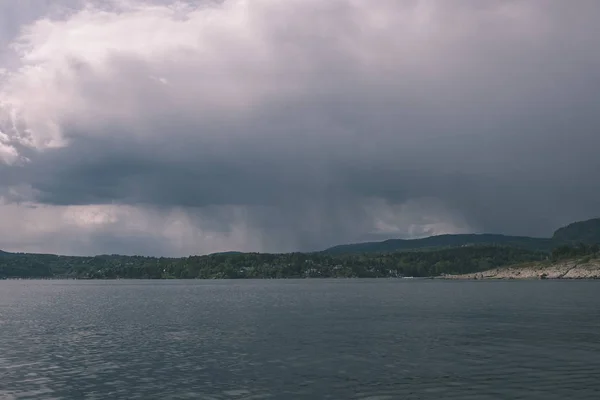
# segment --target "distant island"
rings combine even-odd
[[[229,252],[179,258],[108,255],[89,257],[64,256],[45,254],[11,253],[0,251],[0,279],[237,279],[322,278],[459,277],[463,279],[483,279],[493,277],[575,277],[577,271],[581,271],[581,277],[596,278],[600,275],[590,272],[600,256],[600,218],[571,224],[556,231],[552,238],[536,238],[488,234],[444,235],[412,240],[394,240],[338,246],[319,252],[274,254]]]

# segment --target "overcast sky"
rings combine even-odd
[[[376,239],[417,237],[445,233],[484,232],[547,236],[563,223],[600,216],[600,2],[596,0],[270,0],[170,1],[0,0],[0,250],[84,254],[116,253],[155,255],[189,255],[228,250],[277,252],[320,249],[336,244]]]

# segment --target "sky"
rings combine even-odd
[[[600,215],[600,22],[600,3],[596,0],[327,0],[218,0],[180,1],[158,0],[0,0],[0,250],[85,255],[109,253],[178,256],[233,250],[269,252],[312,251],[343,243],[466,232],[548,236],[560,225]]]

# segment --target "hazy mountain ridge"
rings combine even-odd
[[[499,245],[519,247],[530,250],[549,251],[554,247],[555,243],[551,238],[537,238],[521,236],[512,236],[497,234],[446,234],[419,239],[390,239],[380,242],[370,242],[340,245],[326,249],[324,252],[331,254],[364,253],[386,253],[399,251],[418,250],[466,246],[473,245]]]
[[[402,251],[421,250],[439,250],[447,248],[482,245],[517,247],[529,250],[549,252],[554,248],[561,245],[594,244],[600,243],[600,218],[596,218],[572,223],[556,230],[551,238],[541,238],[487,233],[481,234],[446,234],[417,239],[389,239],[382,241],[375,241],[337,245],[326,249],[320,252],[330,254],[387,253]],[[246,253],[232,250],[214,253],[208,255],[233,255]],[[26,253],[11,253],[0,250],[0,255],[5,255],[28,254]]]
[[[331,254],[370,253],[383,253],[413,250],[424,250],[430,248],[443,248],[476,245],[496,245],[511,246],[538,251],[550,251],[557,246],[567,244],[571,245],[580,243],[589,244],[600,243],[600,218],[583,221],[575,222],[556,230],[551,238],[539,238],[523,236],[514,236],[498,234],[449,234],[433,236],[419,239],[390,239],[379,242],[369,242],[339,245],[328,248],[324,252]]]

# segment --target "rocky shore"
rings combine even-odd
[[[551,263],[537,263],[498,268],[480,272],[461,275],[448,275],[442,277],[445,279],[463,279],[467,280],[490,279],[600,279],[600,259],[593,260],[567,261]]]

